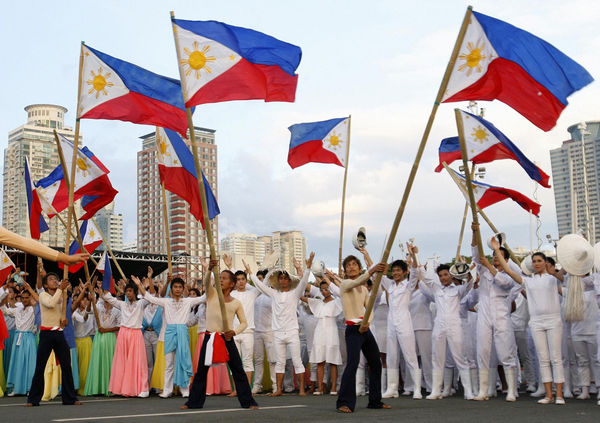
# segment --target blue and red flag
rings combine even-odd
[[[302,54],[300,47],[284,42],[265,34],[250,29],[228,25],[217,21],[193,21],[173,19],[174,30],[178,39],[180,67],[184,80],[184,99],[187,107],[201,104],[240,100],[263,99],[267,102],[273,101],[294,102],[298,78],[295,72],[300,62]]]
[[[547,42],[527,32],[500,20],[473,11],[471,19],[455,65],[449,80],[442,102],[451,102],[475,100],[492,100],[497,99],[507,104],[544,131],[552,129],[561,113],[568,103],[567,98],[593,81],[592,77],[583,67]]]
[[[126,121],[140,124],[167,127],[186,136],[188,127],[187,116],[181,92],[181,86],[179,81],[153,73],[138,66],[113,57],[87,46],[82,46],[84,59],[81,78],[82,80],[77,117],[81,119],[102,119]]]
[[[350,118],[337,118],[325,121],[296,124],[289,127],[291,133],[291,137],[288,156],[288,163],[293,169],[310,162],[319,163],[329,163],[341,166],[346,167],[349,138]]]
[[[481,117],[461,110],[461,115],[463,122],[465,140],[467,147],[468,160],[476,164],[487,163],[497,160],[508,159],[517,161],[532,179],[536,181],[546,188],[550,188],[548,175],[530,160],[501,132],[490,122]],[[462,160],[460,145],[458,137],[453,137],[442,140],[439,150],[439,164],[434,171],[439,172],[443,169],[443,162],[449,164],[456,160]]]
[[[41,238],[41,233],[50,230],[42,214],[43,209],[39,197],[32,180],[30,167],[27,158],[25,158],[24,171],[26,192],[27,196],[29,221],[31,238],[38,240]]]
[[[91,254],[102,244],[103,240],[100,231],[92,220],[84,220],[80,227],[80,231],[84,247],[87,252]],[[83,252],[79,244],[78,240],[74,240],[70,246],[69,253],[71,255],[77,254]],[[69,266],[69,273],[75,273],[84,266],[84,262],[83,262]],[[63,269],[64,265],[59,262],[59,268]]]
[[[165,186],[165,189],[182,198],[190,205],[190,213],[204,226],[201,198],[196,170],[193,156],[189,148],[180,136],[173,131],[163,128],[157,128],[157,133],[156,137],[158,154],[157,154],[160,177]],[[209,219],[216,217],[220,212],[216,199],[209,183],[202,172],[203,183],[206,195]]]
[[[111,292],[112,294],[116,294],[115,286],[110,261],[110,257],[105,250],[98,263],[97,270],[103,275],[102,282],[102,289]]]

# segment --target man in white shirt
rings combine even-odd
[[[262,384],[264,369],[264,365],[265,351],[270,368],[270,375],[273,391],[276,391],[276,371],[275,373],[276,357],[274,347],[274,334],[272,326],[272,301],[270,297],[266,295],[261,295],[255,300],[254,319],[255,323],[254,342],[255,374],[254,385],[251,393],[256,394],[262,392],[263,388]],[[267,273],[267,270],[260,270],[255,274],[259,280],[263,281]]]

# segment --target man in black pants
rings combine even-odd
[[[45,291],[39,295],[41,318],[41,326],[35,371],[32,382],[26,406],[38,406],[42,398],[44,389],[44,372],[49,356],[53,350],[61,366],[62,374],[62,399],[63,405],[82,405],[78,400],[74,386],[71,364],[71,352],[63,332],[64,327],[68,324],[68,319],[62,319],[62,304],[59,304],[63,292],[69,285],[68,280],[64,280],[59,284],[59,277],[54,273],[49,273],[41,280]]]

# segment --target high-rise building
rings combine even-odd
[[[109,244],[111,250],[119,251],[123,251],[123,215],[114,213],[114,202],[112,202],[98,212],[94,217],[95,222]],[[104,243],[97,248],[101,250],[106,249]]]
[[[261,264],[266,254],[271,251],[270,247],[272,243],[270,239],[272,237],[267,237],[269,249],[266,249],[265,237],[260,237],[261,239],[255,234],[231,233],[221,240],[220,252],[230,254],[234,259],[238,256],[244,256],[244,260],[246,260],[248,264]],[[235,268],[238,268],[237,263]]]
[[[3,227],[22,236],[29,236],[29,229],[28,210],[23,172],[25,156],[27,157],[31,168],[31,177],[35,181],[47,176],[57,167],[60,162],[53,129],[73,142],[74,134],[72,129],[64,126],[64,119],[67,109],[61,106],[48,104],[36,104],[25,107],[28,116],[27,123],[9,132],[8,146],[4,151],[3,214]],[[64,247],[66,232],[64,227],[57,217],[48,222],[50,230],[42,234],[41,241],[47,245]],[[60,214],[67,220],[67,210]],[[80,133],[79,141],[82,142],[83,137]],[[81,210],[79,206],[77,210],[80,216]]]
[[[137,172],[138,178],[138,196],[137,221],[138,225],[137,240],[137,250],[141,253],[167,254],[165,231],[165,224],[163,214],[163,198],[157,159],[156,133],[153,132],[142,137],[142,150],[138,152]],[[205,232],[202,228],[202,224],[189,213],[189,205],[181,198],[166,191],[167,212],[169,217],[169,227],[172,255],[186,255],[188,259],[173,266],[173,275],[181,275],[191,279],[201,279],[203,269],[197,257],[205,258],[210,256],[210,251]],[[217,147],[215,141],[215,130],[195,127],[195,133],[201,167],[216,197],[218,191],[217,174]],[[215,243],[218,239],[218,217],[211,222]]]
[[[279,249],[280,255],[279,265],[286,270],[294,274],[296,273],[293,263],[294,258],[300,262],[303,267],[307,256],[306,240],[302,235],[302,231],[294,230],[289,231],[279,231],[273,232],[272,241],[272,249],[275,250]]]
[[[592,244],[598,243],[600,233],[599,196],[599,188],[598,175],[600,171],[600,145],[600,121],[589,121],[584,124],[576,124],[569,126],[567,130],[571,134],[571,139],[564,141],[560,147],[550,151],[552,171],[552,178],[555,198],[559,237],[576,232],[581,228],[585,232],[592,231],[596,227],[594,239]],[[582,132],[584,138],[585,146],[586,170],[584,174]],[[590,216],[588,222],[586,199],[589,205]],[[586,198],[585,181],[588,188]]]

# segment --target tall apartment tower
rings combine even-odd
[[[123,251],[124,244],[123,241],[123,218],[122,214],[114,214],[114,201],[96,213],[94,219],[100,230],[101,230],[109,244],[111,250],[119,251]],[[107,249],[103,242],[98,248],[101,250]]]
[[[581,229],[587,232],[588,225],[596,235],[592,243],[595,244],[600,238],[600,219],[598,203],[600,186],[598,180],[598,175],[600,171],[600,148],[600,121],[589,121],[584,124],[576,124],[569,126],[567,130],[571,134],[571,139],[564,141],[560,147],[550,151],[552,171],[552,179],[555,198],[559,237],[576,232]],[[583,161],[582,132],[584,137],[586,156],[586,169],[585,176],[587,180],[590,217],[587,223],[587,211]]]
[[[221,240],[220,247],[221,252],[231,255],[235,261],[236,256],[247,256],[252,261],[247,263],[257,265],[262,263],[266,254],[270,253],[271,237],[267,237],[269,249],[267,251],[264,239],[266,237],[260,237],[261,239],[255,234],[231,233]],[[238,268],[237,262],[236,264],[235,268]]]
[[[64,126],[64,119],[67,109],[61,106],[48,104],[35,104],[25,107],[28,116],[27,123],[9,132],[8,145],[4,152],[3,210],[2,223],[3,227],[26,237],[30,236],[25,185],[23,173],[25,156],[27,157],[31,168],[31,177],[35,182],[48,175],[60,162],[53,129],[73,142],[74,138],[73,129]],[[42,234],[41,241],[47,245],[64,247],[66,231],[57,217],[48,222],[50,230]],[[60,214],[67,220],[67,210]],[[82,142],[83,137],[80,133],[79,141]]]
[[[306,240],[302,235],[302,231],[294,230],[289,231],[279,231],[273,232],[272,241],[272,249],[274,250],[279,249],[280,255],[279,265],[288,271],[294,274],[296,273],[293,263],[293,258],[296,258],[303,266],[307,256]]]
[[[137,221],[138,225],[137,238],[137,251],[141,253],[167,254],[165,231],[165,225],[163,215],[163,200],[157,158],[156,134],[153,132],[142,137],[142,150],[138,152],[137,170],[138,182]],[[197,221],[189,212],[189,205],[183,199],[166,191],[166,200],[168,212],[172,255],[186,257],[173,265],[173,275],[186,276],[187,280],[201,279],[203,270],[197,258],[206,258],[211,255],[205,232],[202,228],[201,222]],[[195,133],[201,167],[216,197],[218,197],[217,168],[217,147],[215,141],[215,130],[195,127]],[[214,240],[218,241],[218,217],[211,222]]]

